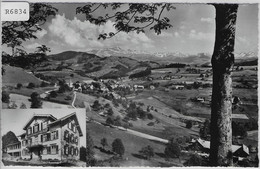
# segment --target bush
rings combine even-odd
[[[101,109],[102,107],[98,100],[95,100],[92,106],[91,106],[95,112],[96,111],[97,111]]]
[[[125,150],[125,149],[121,139],[117,138],[113,141],[112,146],[112,151],[119,155],[120,155],[121,158],[123,154],[124,154]]]
[[[151,122],[146,125],[150,126],[154,126],[154,122]]]
[[[108,146],[107,139],[106,138],[102,138],[101,141],[101,146],[102,144],[104,150],[105,146]]]
[[[2,91],[2,102],[5,103],[9,103],[10,97],[8,92],[4,91]]]
[[[23,85],[20,83],[19,82],[16,86],[17,89],[21,89]]]
[[[37,92],[33,92],[31,95],[31,108],[42,108],[42,102],[40,96]]]
[[[50,97],[55,98],[58,96],[57,92],[55,91],[51,91],[50,93]]]
[[[148,113],[147,116],[148,119],[151,120],[153,119],[153,115],[150,113]]]
[[[153,148],[149,145],[147,146],[142,148],[139,152],[142,156],[149,160],[150,158],[154,156],[154,152]]]
[[[72,100],[72,97],[69,95],[68,94],[65,98],[65,100]]]
[[[11,109],[16,109],[18,107],[16,103],[13,101],[12,100],[11,104],[8,105],[8,108]]]
[[[111,107],[109,103],[106,103],[104,106],[104,108],[110,108]]]
[[[106,124],[110,125],[114,125],[114,120],[110,117],[108,117],[106,121]]]
[[[196,154],[192,154],[194,155],[190,155],[192,156],[187,160],[185,165],[190,166],[202,166],[203,159],[202,158],[202,157]]]
[[[112,116],[114,112],[113,112],[112,108],[109,108],[107,112],[108,115],[111,116]]]
[[[26,109],[27,108],[25,104],[26,103],[21,103],[20,108],[21,109]]]
[[[190,129],[191,127],[192,129],[192,122],[193,121],[190,120],[186,121],[186,128]]]
[[[180,147],[178,143],[173,141],[173,139],[169,140],[169,143],[166,144],[168,145],[166,145],[164,153],[165,153],[166,157],[173,158],[177,157],[178,159],[179,155],[180,157],[181,151]]]
[[[36,87],[34,83],[30,82],[27,87],[27,88],[32,89]]]
[[[49,84],[43,81],[42,81],[40,85],[40,87],[47,87]]]

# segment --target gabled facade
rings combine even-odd
[[[15,142],[17,143],[12,143],[7,145],[6,147],[6,151],[10,156],[15,157],[20,157],[21,155],[21,142]]]
[[[39,160],[55,160],[62,161],[79,160],[80,148],[80,137],[83,136],[81,129],[75,112],[64,117],[57,119],[51,115],[47,115],[35,114],[25,125],[23,129],[25,131],[22,135],[18,136],[21,142],[20,151],[20,156],[22,159]]]

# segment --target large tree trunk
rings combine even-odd
[[[210,165],[215,166],[230,166],[233,164],[232,155],[232,131],[231,126],[232,118],[231,120],[232,110],[232,85],[231,72],[233,68],[234,64],[234,53],[235,32],[235,28],[238,5],[234,4],[214,4],[216,11],[216,26],[215,43],[214,50],[212,58],[213,78],[212,102],[211,107],[211,134],[210,157]]]

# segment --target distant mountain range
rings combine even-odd
[[[149,60],[150,61],[154,61],[160,63],[176,62],[190,64],[198,64],[210,62],[211,58],[211,54],[206,53],[190,54],[186,54],[179,52],[156,52],[156,53],[144,51],[140,51],[128,49],[123,49],[119,47],[114,47],[110,48],[98,49],[88,51],[88,53],[96,54],[97,55],[101,57],[119,56],[132,58],[141,61],[145,61]],[[257,55],[253,52],[242,52],[240,53],[235,53],[235,60],[236,62],[257,60]]]

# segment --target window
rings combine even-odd
[[[47,129],[47,127],[48,121],[44,121],[46,122],[43,122],[43,128],[42,126],[43,131],[45,129]]]
[[[76,146],[74,149],[74,155],[77,156],[78,156],[78,148]]]
[[[27,133],[28,135],[32,134],[32,128],[30,127],[28,128],[27,129]]]
[[[32,142],[30,138],[28,141],[28,145],[31,145]]]
[[[67,155],[69,154],[69,148],[66,144],[64,147],[64,154]]]
[[[58,138],[58,131],[55,131],[51,133],[51,140],[59,139]]]
[[[74,143],[74,136],[75,135],[71,134],[71,143]]]
[[[75,124],[72,124],[72,131],[75,132]]]
[[[56,145],[51,145],[51,154],[57,154],[58,152],[58,146]]]
[[[42,154],[46,155],[47,153],[47,147],[44,147],[42,153]]]
[[[52,132],[51,135],[51,140],[54,140],[55,138],[56,133],[54,132]]]
[[[68,142],[69,134],[69,133],[66,129],[64,132],[64,140]]]
[[[34,141],[35,144],[38,144],[38,136],[35,136]]]
[[[47,154],[51,154],[51,147],[46,147],[47,150]]]
[[[33,125],[34,129],[34,133],[37,133],[39,130],[39,124],[37,123],[35,123],[34,127]]]
[[[43,142],[44,142],[48,141],[47,136],[47,134],[44,134],[43,137]]]
[[[25,148],[25,149],[22,150],[22,155],[24,156],[29,155],[29,150]]]
[[[71,155],[74,155],[74,147],[71,147]]]
[[[72,125],[71,127],[71,122],[68,123],[68,128],[71,129]]]
[[[22,142],[22,146],[25,146],[26,144],[26,140],[23,140]]]
[[[76,135],[75,139],[75,143],[78,144],[78,137]]]

